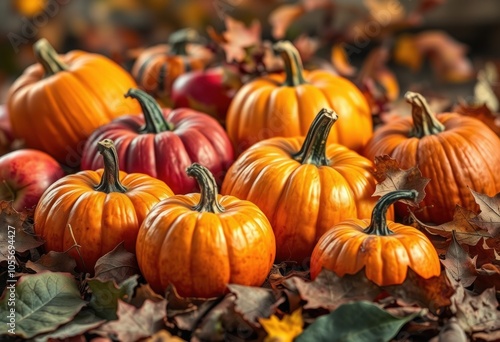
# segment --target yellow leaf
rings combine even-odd
[[[272,315],[269,319],[260,319],[259,321],[262,326],[267,333],[268,334],[264,340],[264,342],[292,342],[298,335],[302,333],[304,324],[302,316],[301,309],[298,309],[290,315],[286,315],[280,320],[276,315]]]

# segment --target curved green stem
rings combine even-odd
[[[136,99],[139,103],[141,107],[145,121],[145,126],[140,129],[139,133],[153,133],[155,134],[166,131],[172,131],[174,128],[172,124],[166,121],[163,115],[163,111],[154,98],[145,92],[139,89],[131,88],[125,95],[126,98],[130,97]]]
[[[375,205],[372,212],[371,223],[364,231],[367,234],[373,235],[386,236],[394,233],[388,228],[386,220],[386,215],[389,207],[397,201],[402,199],[413,200],[417,199],[418,193],[416,190],[397,190],[386,194],[379,199]]]
[[[334,111],[324,108],[317,114],[310,127],[300,151],[293,155],[292,156],[293,159],[302,163],[303,164],[313,164],[317,166],[325,166],[330,164],[330,162],[326,155],[326,147],[329,134],[333,125],[337,121],[338,116]]]
[[[408,91],[405,95],[406,101],[412,105],[413,130],[410,133],[410,135],[419,138],[429,135],[437,134],[444,131],[445,127],[442,123],[438,121],[434,114],[432,112],[426,100],[421,94],[413,92]]]
[[[38,63],[39,63],[43,66],[45,73],[45,77],[53,75],[61,71],[68,70],[68,65],[61,61],[57,53],[47,40],[43,38],[37,41],[33,46],[34,55]]]
[[[170,46],[170,53],[173,55],[179,55],[186,56],[187,52],[186,48],[187,44],[196,42],[200,40],[200,36],[196,30],[189,28],[185,28],[187,29],[182,29],[177,31],[173,33],[169,36],[168,43]]]
[[[283,86],[296,86],[307,83],[304,78],[303,73],[303,67],[299,52],[290,41],[279,41],[273,45],[273,49],[277,52],[279,52],[285,64],[285,70],[286,78]]]
[[[125,193],[128,189],[119,181],[119,166],[117,152],[113,141],[109,139],[104,139],[98,143],[98,152],[102,155],[104,163],[104,171],[101,177],[101,181],[95,188],[96,191],[100,191],[105,193],[118,192]]]
[[[209,170],[205,167],[197,163],[194,163],[185,170],[188,176],[195,178],[199,186],[201,194],[199,203],[192,209],[199,212],[203,212],[220,213],[225,211],[225,208],[218,202],[217,197],[218,193],[217,186],[215,179]]]

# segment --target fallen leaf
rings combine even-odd
[[[399,285],[387,286],[382,288],[394,297],[405,301],[406,303],[411,304],[415,303],[422,307],[428,308],[433,313],[438,313],[441,309],[451,305],[451,298],[454,293],[454,290],[444,272],[442,272],[439,276],[425,279],[416,274],[413,270],[409,269],[407,273],[407,277],[403,283]]]
[[[17,336],[29,339],[39,334],[54,331],[60,326],[72,320],[75,316],[87,303],[81,298],[77,285],[73,277],[66,273],[43,272],[35,274],[28,274],[21,276],[17,283],[9,283],[0,300],[0,311],[3,313],[0,316],[0,335],[6,334],[10,328],[15,328],[15,332]],[[8,303],[15,302],[15,308]],[[11,293],[16,294],[13,301]],[[9,325],[12,323],[11,318],[15,322],[13,326]],[[12,292],[13,287],[15,292]]]
[[[247,54],[245,50],[250,47],[260,45],[261,41],[261,25],[259,21],[255,19],[248,28],[244,23],[226,15],[224,18],[226,29],[222,35],[226,43],[222,43],[222,47],[226,54],[226,61],[229,62],[235,61],[240,62],[246,58]]]
[[[28,268],[38,273],[43,271],[47,271],[69,273],[75,273],[76,261],[66,253],[62,252],[49,251],[48,253],[43,255],[35,262],[28,260],[26,264],[26,268]]]
[[[343,304],[334,311],[317,319],[300,335],[296,338],[295,342],[322,341],[388,341],[395,337],[401,328],[408,322],[417,316],[416,314],[401,318],[393,316],[382,309],[377,305],[373,303],[365,301],[360,301]]]
[[[472,259],[459,244],[453,231],[452,236],[452,241],[446,254],[445,260],[441,260],[441,262],[445,267],[447,275],[464,286],[467,287],[471,285],[476,279],[478,274],[476,268],[476,263],[477,255]]]
[[[109,280],[113,280],[118,284],[136,274],[140,273],[136,258],[134,254],[127,251],[124,246],[123,242],[116,246],[113,250],[107,253],[97,260],[94,268],[95,272],[94,278],[104,282]]]
[[[479,295],[474,295],[463,287],[459,285],[456,290],[455,294],[452,298],[451,310],[455,315],[461,327],[468,333],[477,332],[492,331],[500,329],[500,312],[498,309],[498,302],[495,296],[495,289],[491,288],[486,290]]]
[[[462,328],[454,317],[452,317],[441,329],[438,338],[439,342],[467,342],[468,340],[467,336]]]
[[[417,165],[407,170],[402,170],[399,165],[398,161],[387,155],[374,157],[375,170],[374,174],[378,182],[375,192],[372,196],[382,196],[396,190],[416,190],[418,194],[416,201],[406,200],[401,200],[401,202],[414,206],[422,201],[425,196],[425,188],[431,179],[423,177]]]
[[[483,69],[479,70],[477,77],[477,82],[474,89],[474,95],[476,103],[483,104],[489,109],[493,112],[497,112],[500,108],[499,100],[496,95],[493,89],[493,84],[498,84],[499,80],[497,69],[493,63],[487,63]]]
[[[470,190],[474,197],[476,202],[480,208],[480,212],[476,217],[471,220],[478,226],[488,231],[493,238],[500,236],[500,193],[492,197],[485,194],[479,193],[471,189]]]
[[[227,339],[227,335],[230,330],[236,331],[240,334],[253,334],[253,329],[240,318],[234,311],[235,297],[232,293],[215,301],[198,322],[197,326],[192,336],[196,338],[200,341],[217,340],[223,341]]]
[[[95,315],[94,311],[82,309],[72,320],[65,324],[61,326],[54,331],[46,334],[36,336],[34,339],[35,342],[43,342],[57,340],[64,340],[81,335],[89,331],[98,327],[107,321]]]
[[[107,323],[98,328],[95,332],[102,336],[115,337],[120,341],[136,341],[150,336],[164,328],[164,319],[166,316],[166,300],[155,302],[148,300],[145,301],[143,306],[138,308],[119,299],[117,309],[117,315],[118,319]]]
[[[266,318],[272,315],[278,306],[282,303],[284,299],[276,294],[273,290],[256,287],[245,286],[234,284],[229,284],[228,288],[230,292],[236,295],[235,307],[235,311],[241,314],[244,319],[250,324],[256,327],[261,325],[257,322],[261,318]]]
[[[269,23],[272,27],[272,37],[278,40],[285,37],[287,29],[294,21],[305,13],[305,9],[302,4],[298,3],[299,4],[288,4],[282,5],[273,10],[269,15],[268,18]]]
[[[495,288],[497,292],[500,291],[500,266],[489,263],[482,265],[477,271],[478,277],[474,285],[474,291],[481,292],[489,288]]]
[[[143,340],[143,342],[185,342],[185,340],[179,337],[171,335],[167,330],[162,329],[155,333],[151,336],[148,338]]]
[[[0,201],[0,262],[8,260],[10,255],[12,259],[11,249],[17,253],[22,253],[34,248],[41,246],[44,242],[40,237],[33,234],[33,228],[30,222],[29,222],[27,213],[22,213],[18,212],[12,207],[12,203],[7,201]]]
[[[291,342],[299,335],[303,332],[303,328],[304,322],[302,316],[302,310],[298,309],[289,315],[284,315],[281,321],[276,315],[272,315],[267,320],[266,318],[258,319],[262,327],[263,327],[267,334],[266,339],[265,337],[264,342]]]
[[[410,213],[412,220],[418,224],[422,228],[429,232],[430,234],[437,235],[447,238],[451,241],[453,231],[455,231],[456,238],[459,243],[473,246],[477,244],[481,239],[490,237],[490,234],[486,231],[479,228],[473,221],[477,214],[458,205],[456,205],[452,221],[439,225],[428,225],[418,220],[414,214]]]
[[[486,243],[486,239],[482,238],[477,244],[473,246],[464,246],[468,248],[468,254],[471,256],[477,256],[476,264],[478,268],[482,266],[482,265],[494,262],[496,257],[495,249],[489,247]]]
[[[98,316],[107,320],[112,320],[117,319],[117,313],[116,313],[119,300],[124,301],[131,301],[134,290],[138,283],[137,280],[139,275],[135,275],[124,281],[118,286],[115,281],[111,280],[106,281],[102,281],[98,279],[89,279],[87,282],[92,293],[90,301],[90,305],[95,311]]]
[[[128,303],[137,307],[141,307],[146,300],[150,300],[154,302],[158,302],[164,299],[165,298],[161,296],[152,290],[149,284],[140,284],[138,288],[137,288],[133,297]]]
[[[354,275],[347,275],[343,277],[339,277],[333,272],[326,269],[323,269],[313,282],[309,282],[304,280],[299,277],[288,278],[287,282],[293,282],[303,300],[307,302],[304,306],[304,309],[315,309],[322,308],[331,311],[344,303],[356,300],[374,300],[381,291],[379,287],[367,279],[363,270]]]

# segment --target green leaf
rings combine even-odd
[[[302,334],[297,337],[296,342],[319,341],[325,341],[332,342],[339,341],[346,342],[350,341],[357,342],[390,341],[398,332],[402,326],[418,315],[416,314],[401,318],[395,317],[385,311],[378,306],[370,302],[364,301],[359,301],[345,304],[329,314],[319,318],[305,330]]]
[[[38,334],[53,331],[61,325],[71,321],[86,303],[81,297],[76,283],[74,279],[71,275],[65,273],[43,272],[36,274],[23,275],[12,289],[8,287],[15,283],[9,283],[0,301],[0,335],[9,333],[9,329],[15,328],[15,334],[20,337],[26,338],[30,338]],[[9,316],[13,309],[15,317],[12,324]],[[15,295],[14,300],[10,295],[12,291]]]
[[[96,279],[89,279],[88,284],[92,292],[92,296],[90,301],[90,305],[95,311],[98,316],[107,320],[115,320],[118,318],[116,313],[118,305],[118,299],[128,303],[132,298],[135,287],[138,285],[138,275],[134,275],[121,283],[119,287],[114,280],[103,281]]]
[[[98,317],[97,317],[93,311],[84,309],[78,313],[76,317],[71,321],[60,327],[55,331],[51,332],[35,337],[34,342],[45,342],[51,339],[57,339],[62,340],[81,335],[93,329],[98,327],[107,321],[103,319]]]

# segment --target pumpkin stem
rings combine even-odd
[[[220,213],[225,211],[225,208],[217,201],[217,197],[218,193],[217,186],[215,179],[211,172],[205,167],[197,163],[194,163],[185,170],[188,176],[195,178],[199,186],[201,192],[200,201],[193,209],[199,212],[203,212]]]
[[[173,125],[165,120],[162,110],[154,98],[145,92],[139,89],[131,88],[125,95],[126,98],[130,97],[136,99],[139,103],[141,107],[145,121],[145,126],[138,131],[143,134],[148,133],[153,133],[155,134],[166,131],[171,131],[174,129]]]
[[[95,187],[95,191],[101,191],[106,193],[117,192],[125,193],[128,189],[119,181],[119,166],[117,152],[113,141],[109,139],[105,139],[98,142],[98,152],[102,155],[104,163],[104,171],[102,175],[100,183]]]
[[[388,210],[390,206],[399,200],[404,199],[411,200],[415,200],[419,193],[415,190],[397,190],[386,194],[379,199],[375,205],[373,210],[370,225],[363,231],[367,234],[373,235],[386,236],[394,233],[388,228],[386,221],[386,215]]]
[[[53,48],[46,38],[41,38],[33,45],[33,49],[34,55],[38,63],[40,63],[44,69],[45,73],[45,77],[53,75],[61,71],[68,70],[69,66],[62,62],[54,48]]]
[[[283,84],[285,86],[296,86],[307,83],[304,78],[303,73],[303,67],[300,55],[298,51],[290,41],[279,41],[273,45],[273,49],[280,54],[285,64],[285,70],[286,78]]]
[[[296,154],[292,155],[293,159],[304,164],[313,164],[317,166],[325,166],[330,164],[329,160],[326,156],[326,147],[329,134],[333,125],[337,121],[338,116],[334,111],[324,108],[317,114],[310,127],[300,150]]]
[[[185,28],[187,29],[182,29],[177,31],[173,33],[169,36],[168,43],[170,46],[170,54],[175,55],[180,55],[185,56],[188,54],[186,48],[187,44],[196,42],[200,40],[200,36],[196,30],[189,28]]]
[[[430,135],[437,134],[444,131],[445,127],[442,123],[438,121],[434,114],[431,110],[425,98],[421,94],[409,91],[405,95],[406,101],[412,105],[412,110],[413,128],[410,133],[413,137],[421,138],[425,136]]]

